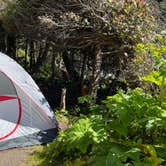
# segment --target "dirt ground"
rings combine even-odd
[[[15,148],[2,151],[0,151],[0,166],[26,166],[26,164],[29,158],[30,154],[31,154],[35,151],[33,146],[29,146],[31,147]],[[62,130],[64,130],[69,127],[68,126],[66,123],[60,122],[59,124],[59,128]]]
[[[22,148],[17,148],[1,151],[0,152],[0,166],[21,166],[25,164],[28,160],[29,156],[33,151],[33,148],[31,147],[26,147]]]

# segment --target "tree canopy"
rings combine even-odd
[[[143,1],[139,0],[123,0],[119,1],[109,0],[90,0],[81,0],[59,1],[55,1],[49,0],[45,1],[35,0],[28,1],[24,0],[19,2],[16,6],[15,19],[15,24],[19,32],[24,34],[30,36],[35,39],[46,39],[52,42],[55,46],[63,48],[76,48],[85,47],[91,45],[112,46],[127,45],[131,45],[144,40],[148,37],[148,33],[149,34],[155,30],[154,25],[155,20],[157,16],[153,17],[149,4]]]
[[[56,165],[61,166],[79,165],[100,166],[108,165],[112,166],[128,166],[132,165],[139,166],[164,166],[166,163],[166,142],[165,138],[166,118],[166,47],[165,16],[165,0],[72,0],[0,0],[1,5],[0,10],[0,51],[4,52],[19,62],[36,80],[49,101],[60,121],[64,120],[68,122],[66,131],[60,131],[57,140],[42,149],[37,155],[40,160],[39,166],[44,165],[52,166]]]

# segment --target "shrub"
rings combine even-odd
[[[144,165],[149,166],[157,166],[166,164],[166,109],[166,61],[164,56],[166,48],[162,43],[165,37],[160,35],[157,38],[161,44],[151,43],[147,45],[139,45],[140,50],[147,53],[154,58],[154,71],[147,75],[141,78],[143,81],[147,81],[156,84],[159,88],[159,93],[148,93],[139,87],[133,90],[130,90],[126,93],[120,92],[114,96],[110,96],[103,102],[102,106],[93,108],[93,105],[89,105],[93,112],[87,116],[81,116],[79,120],[73,124],[70,128],[65,131],[61,131],[57,139],[57,140],[45,147],[44,151],[39,155],[43,157],[43,165],[47,165],[54,166],[52,165],[66,166],[75,165],[80,166],[84,165],[95,166],[128,166],[132,165],[136,166],[140,166]],[[80,99],[82,103],[88,102],[87,98],[83,99]],[[96,109],[100,108],[100,112],[96,112]]]

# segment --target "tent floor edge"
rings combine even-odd
[[[28,135],[23,136],[11,139],[10,139],[0,142],[0,151],[13,148],[25,147],[28,146],[41,145],[46,144],[53,141],[57,137],[58,133],[58,129],[57,128],[53,128],[51,129],[50,129],[42,131]]]

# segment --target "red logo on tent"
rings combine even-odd
[[[10,131],[7,131],[7,133],[4,134],[6,135],[0,136],[0,141],[3,140],[4,140],[13,134],[17,129],[19,125],[21,120],[22,112],[21,102],[19,98],[18,97],[4,96],[0,96],[0,103],[3,102],[11,100],[17,100],[18,108],[18,116],[16,121],[13,127],[8,130]],[[0,110],[1,111],[6,111],[4,110]],[[1,116],[0,118],[1,120]]]

